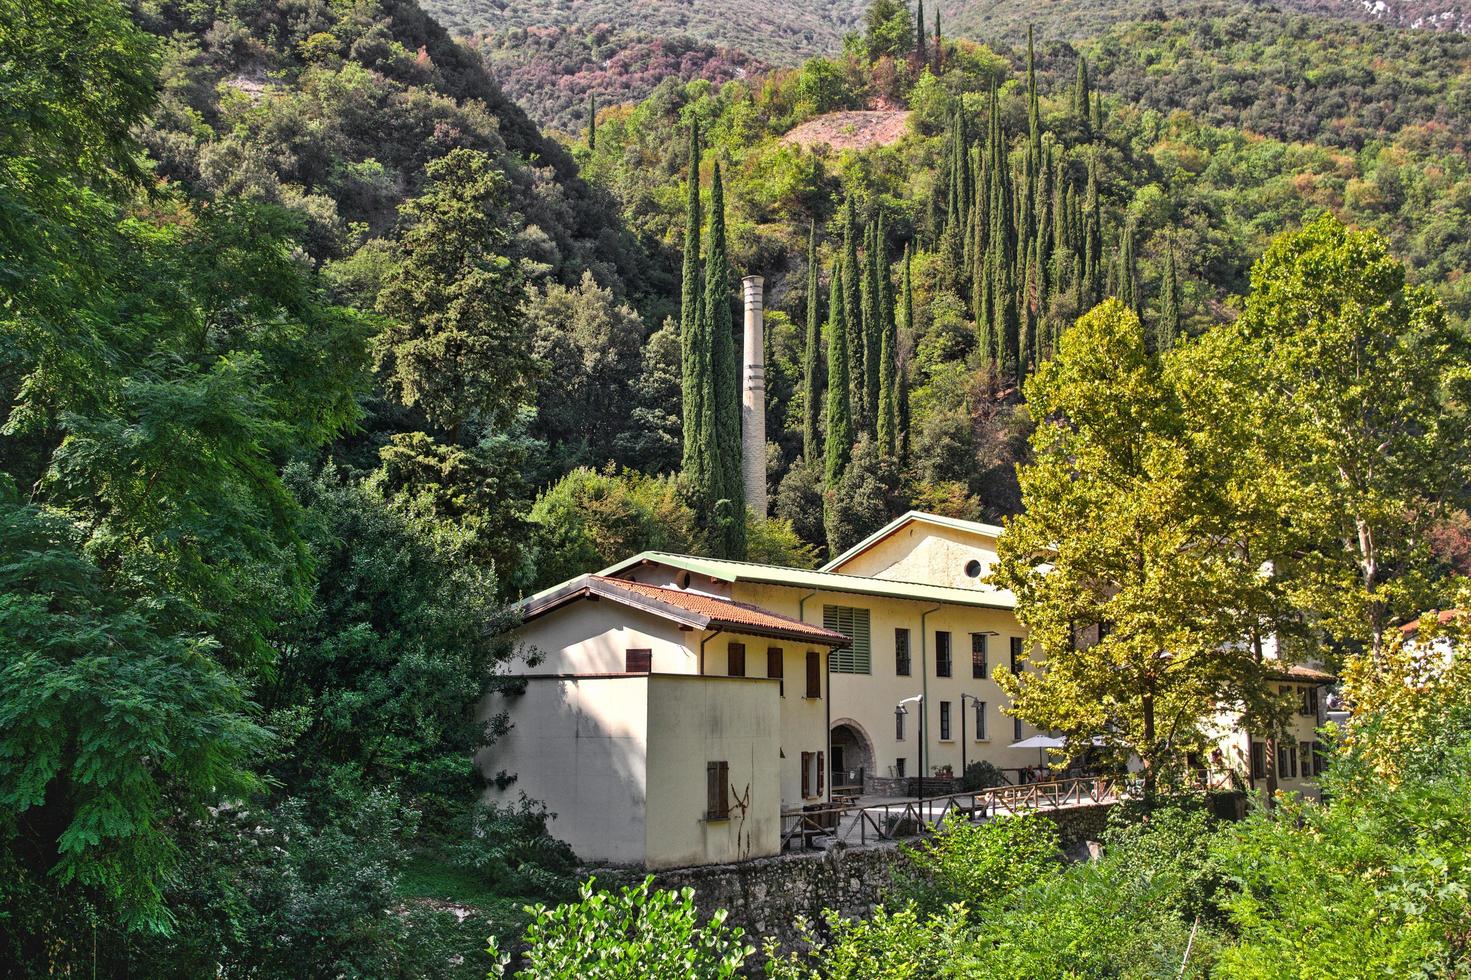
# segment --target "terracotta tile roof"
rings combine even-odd
[[[1273,672],[1274,676],[1289,679],[1305,681],[1313,681],[1321,683],[1330,683],[1337,679],[1334,674],[1319,669],[1301,665],[1292,665],[1283,670]]]
[[[749,604],[702,594],[602,576],[590,576],[591,580],[603,586],[624,591],[684,610],[707,619],[712,627],[799,638],[830,647],[847,647],[850,641],[842,634]]]
[[[1439,625],[1443,626],[1447,625],[1460,615],[1460,611],[1455,609],[1450,610],[1432,611],[1402,625],[1401,630],[1407,637],[1417,632],[1424,616],[1435,616]]]

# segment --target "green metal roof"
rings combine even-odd
[[[998,538],[1005,530],[1000,526],[918,511],[910,511],[898,517],[823,565],[820,570],[826,571],[836,568],[911,522],[922,522],[970,533]]]
[[[641,553],[600,571],[598,575],[615,577],[645,563],[659,563],[725,582],[742,582],[921,601],[1010,610],[1015,606],[1014,596],[1009,591],[992,589],[969,589],[875,578],[814,570],[650,551]]]

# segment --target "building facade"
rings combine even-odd
[[[1035,777],[1049,760],[1044,749],[1014,745],[1042,733],[1012,717],[994,672],[1036,669],[1038,656],[1016,616],[1014,596],[987,584],[1002,528],[911,511],[815,571],[648,551],[524,601],[517,641],[532,659],[525,672],[525,693],[487,698],[485,715],[508,712],[512,732],[482,753],[480,764],[488,779],[514,772],[517,781],[491,791],[502,802],[525,793],[558,814],[551,828],[585,860],[667,867],[761,857],[780,849],[781,813],[851,794],[903,795],[914,790],[913,776],[962,776],[965,765],[984,760],[1016,783]],[[1284,670],[1281,685],[1303,704],[1287,735],[1275,741],[1278,787],[1311,794],[1319,757],[1313,734],[1320,721],[1319,690],[1332,676],[1306,668]],[[1235,772],[1250,786],[1265,778],[1266,743],[1223,713],[1210,769]]]

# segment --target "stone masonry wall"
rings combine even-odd
[[[796,924],[799,915],[820,923],[823,909],[834,909],[847,918],[867,918],[889,890],[894,872],[909,863],[895,842],[888,842],[866,846],[793,853],[732,864],[667,870],[655,873],[656,886],[676,890],[691,886],[703,919],[722,907],[729,912],[728,923],[744,927],[751,943],[759,947],[764,936],[776,939],[783,949],[795,949],[799,935]],[[1100,839],[1111,804],[1073,808],[1044,815],[1058,823],[1064,847],[1069,854],[1084,859],[1088,853],[1087,842]],[[597,871],[600,882],[613,886],[641,881],[642,872],[620,869]]]

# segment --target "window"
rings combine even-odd
[[[967,577],[973,578],[977,578],[981,575],[982,568],[981,563],[977,560],[973,559],[965,563],[964,570]]]
[[[1019,741],[1022,739],[1022,723],[1019,718],[1013,718],[1013,741]]]
[[[651,667],[652,653],[651,649],[628,649],[625,653],[625,673],[651,673]]]
[[[900,778],[903,778],[906,774],[906,758],[902,757],[897,757],[895,764],[895,775]]]
[[[1315,686],[1307,688],[1309,705],[1307,713],[1315,718],[1319,716],[1320,709],[1319,698],[1319,689]]]
[[[947,741],[951,739],[950,711],[951,702],[947,701],[939,701],[939,712],[940,740]]]
[[[820,654],[816,651],[806,651],[806,692],[804,696],[809,699],[818,699],[822,697],[821,678],[821,667]]]
[[[1308,778],[1314,776],[1314,755],[1313,750],[1314,746],[1312,742],[1304,741],[1299,743],[1298,754],[1302,778]]]
[[[707,762],[707,820],[726,820],[729,815],[729,785],[728,762],[724,761]]]
[[[980,701],[974,702],[975,718],[975,740],[979,741],[983,741],[987,739],[986,725],[986,702]]]
[[[1251,774],[1253,779],[1266,779],[1266,756],[1264,743],[1253,739],[1250,744],[1251,764]]]
[[[784,660],[782,647],[769,647],[767,653],[767,677],[779,679],[779,696],[784,697]]]
[[[1010,671],[1014,674],[1020,673],[1020,662],[1023,652],[1023,639],[1020,637],[1010,637]]]
[[[824,605],[823,610],[823,627],[842,633],[851,641],[847,649],[833,651],[830,660],[830,670],[834,672],[865,674],[871,673],[870,622],[869,610],[850,607]]]
[[[905,737],[905,721],[907,716],[904,711],[896,711],[895,715],[896,729],[896,741],[903,741]]]
[[[824,792],[825,778],[825,769],[824,752],[801,752],[802,793],[803,797],[820,796]]]
[[[1325,772],[1327,764],[1327,760],[1322,743],[1314,742],[1310,743],[1312,752],[1314,776],[1321,775]]]
[[[950,677],[952,673],[951,648],[951,634],[947,631],[936,631],[935,636],[936,660],[936,677]]]
[[[896,676],[909,676],[911,672],[910,641],[910,632],[908,628],[895,628]]]
[[[728,645],[728,653],[727,672],[730,677],[746,677],[745,645],[733,642]]]
[[[988,672],[988,635],[984,633],[971,633],[972,659],[972,675],[974,679],[984,679]]]
[[[1297,778],[1297,751],[1295,745],[1288,743],[1278,744],[1277,753],[1278,759],[1277,772],[1278,778]]]

